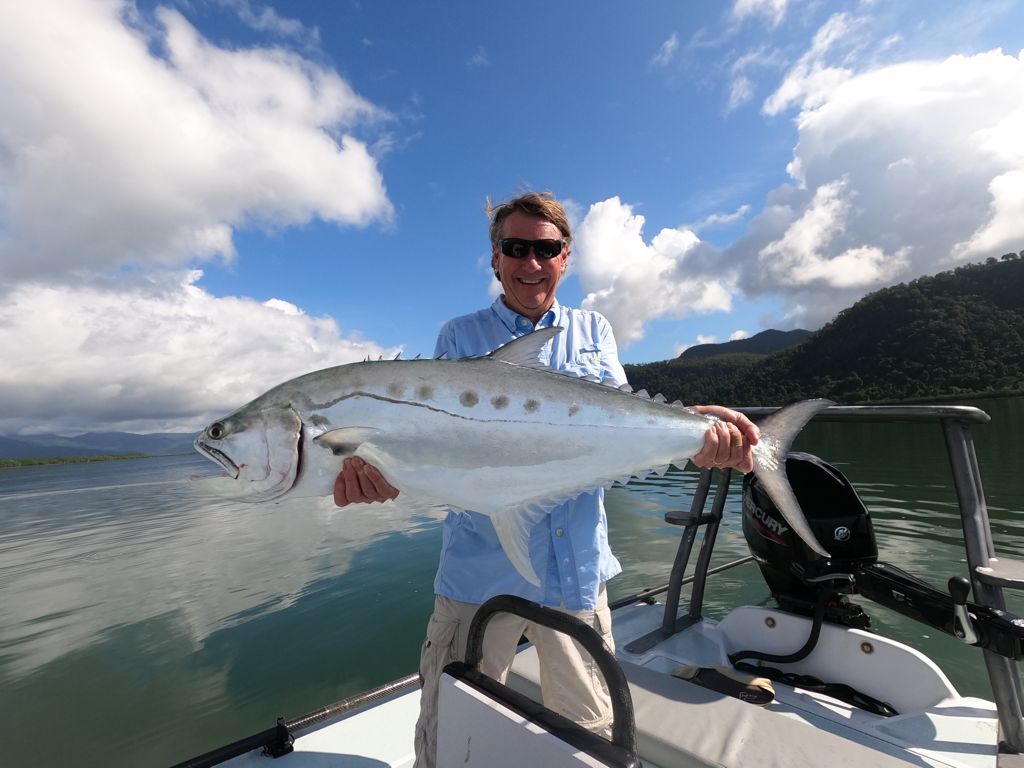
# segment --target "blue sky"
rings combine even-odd
[[[169,3],[61,0],[42,6],[2,0],[0,58],[0,431],[189,430],[293,375],[370,356],[430,354],[441,323],[494,300],[484,205],[530,189],[551,190],[568,205],[577,236],[560,300],[602,311],[612,322],[626,363],[671,358],[691,344],[751,335],[768,328],[816,328],[871,290],[1024,247],[1024,3],[740,0],[729,3],[258,2],[254,0],[191,0]]]

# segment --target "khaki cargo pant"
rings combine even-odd
[[[540,665],[541,686],[544,705],[594,732],[610,738],[612,717],[610,696],[599,669],[588,653],[567,636],[509,614],[497,614],[489,622],[485,635],[481,672],[504,683],[520,638],[524,633],[536,647]],[[444,667],[451,662],[464,659],[470,623],[479,605],[460,602],[438,595],[421,652],[420,671],[423,682],[420,713],[415,732],[416,768],[435,768],[437,741],[437,712],[440,677]],[[602,584],[596,611],[565,611],[593,627],[613,651],[614,647],[606,592]]]

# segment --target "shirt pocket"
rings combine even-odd
[[[602,378],[604,367],[601,360],[601,349],[596,346],[589,346],[576,350],[565,366],[565,370],[571,372],[580,377],[591,376]]]

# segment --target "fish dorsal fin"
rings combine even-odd
[[[492,359],[526,367],[547,369],[549,367],[539,360],[542,346],[564,329],[559,326],[552,326],[545,328],[539,329],[513,340],[490,353],[487,357]]]
[[[646,389],[642,389],[633,393],[638,396],[646,399],[650,399],[650,395]]]
[[[655,402],[662,403],[667,402],[667,398],[663,394],[659,393],[652,398]]]
[[[619,391],[620,390],[627,393],[633,393],[633,388],[627,383],[625,383],[618,387]]]

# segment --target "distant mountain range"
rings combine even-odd
[[[741,353],[767,355],[798,345],[812,335],[812,331],[801,329],[786,331],[770,329],[750,337],[722,343],[712,343],[695,345],[687,348],[678,358],[684,360],[702,359],[720,355]]]
[[[139,434],[119,432],[96,432],[67,437],[53,434],[32,435],[0,436],[0,458],[28,458],[129,454],[167,455],[188,453],[193,450],[192,443],[196,434],[172,433]]]

